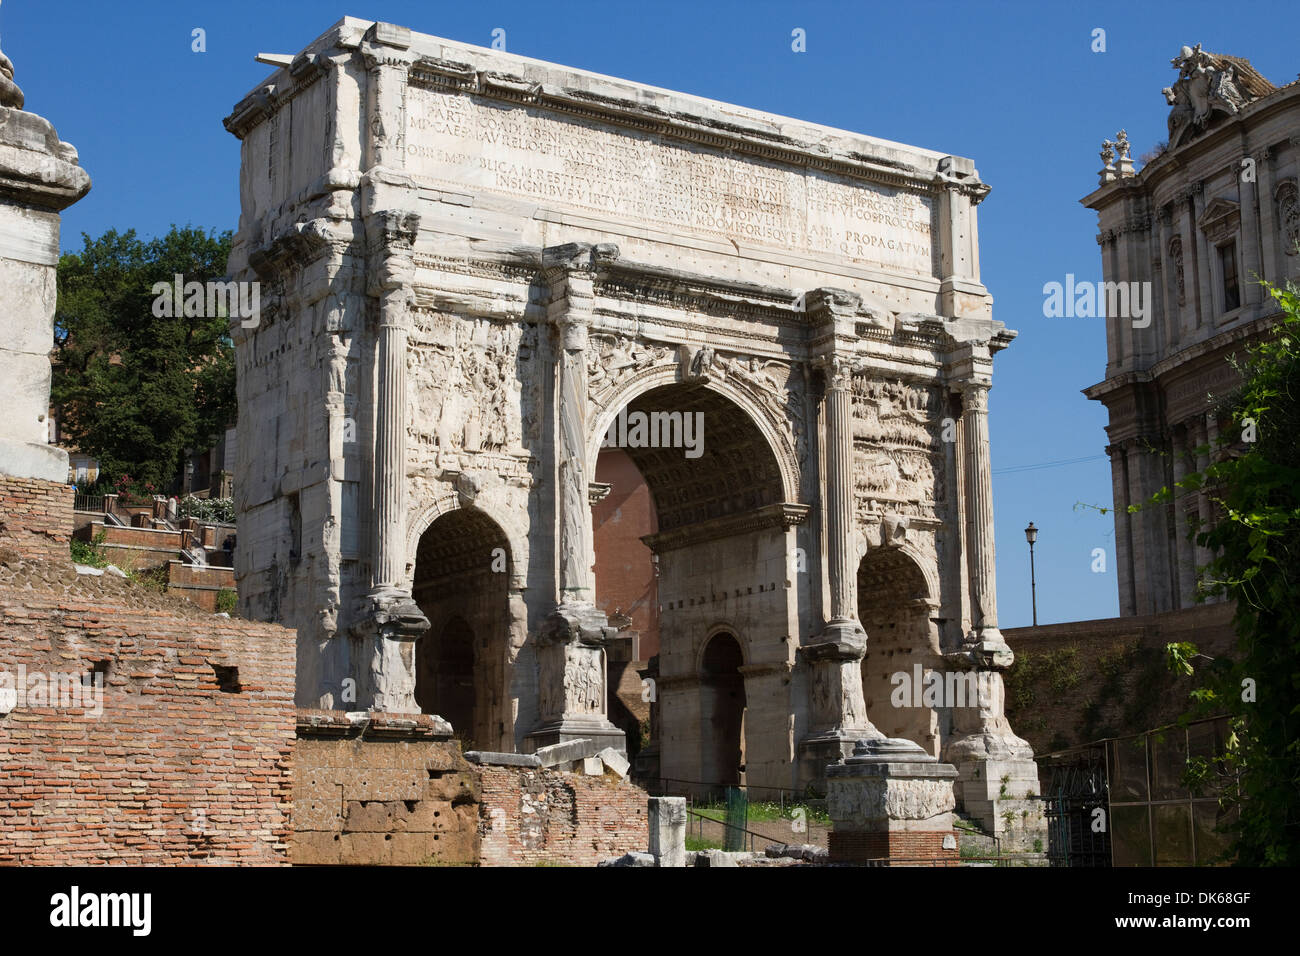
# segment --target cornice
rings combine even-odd
[[[685,547],[700,541],[711,540],[769,528],[784,530],[806,521],[811,507],[805,504],[784,502],[763,506],[741,514],[723,516],[668,531],[643,536],[641,539],[656,555]]]

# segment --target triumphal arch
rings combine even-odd
[[[713,782],[735,772],[717,738],[728,708],[743,699],[744,775],[750,788],[803,788],[866,736],[906,737],[960,769],[959,800],[987,819],[997,794],[1037,789],[1032,755],[1003,717],[1001,672],[1012,660],[997,625],[987,409],[993,356],[1015,336],[991,316],[991,298],[980,281],[975,208],[989,190],[968,160],[428,36],[395,25],[343,19],[236,106],[225,126],[242,141],[241,212],[230,277],[260,284],[261,315],[231,323],[238,354],[237,580],[244,613],[297,627],[299,704],[336,709],[439,713],[479,750],[520,751],[585,736],[623,747],[623,733],[608,720],[607,644],[615,628],[594,600],[592,503],[609,490],[593,479],[597,456],[612,443],[630,455],[654,500],[660,650],[655,684],[661,773],[668,779]],[[893,675],[973,671],[982,693],[969,701],[892,701]]]

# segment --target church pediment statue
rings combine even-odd
[[[1207,128],[1215,114],[1235,115],[1247,104],[1275,88],[1251,67],[1248,61],[1234,57],[1210,53],[1197,44],[1193,47],[1182,47],[1178,56],[1171,60],[1171,66],[1180,73],[1173,86],[1161,90],[1172,109],[1168,118],[1169,144],[1172,148]]]

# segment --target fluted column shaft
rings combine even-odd
[[[590,503],[588,497],[589,473],[586,450],[587,384],[585,362],[588,334],[588,321],[592,298],[592,281],[589,277],[570,275],[567,281],[565,312],[559,319],[560,351],[558,390],[558,476],[560,492],[560,538],[559,573],[561,602],[590,603],[594,598],[593,572],[594,546]]]
[[[855,555],[853,545],[854,523],[852,406],[850,365],[840,361],[829,370],[826,398],[827,427],[827,544],[831,623],[857,621],[857,601]]]
[[[405,324],[404,289],[385,292],[382,301],[377,343],[377,399],[374,462],[375,499],[371,546],[373,558],[372,587],[396,587],[404,578],[405,554],[404,550],[405,492],[404,467],[406,456],[406,367],[407,332]]]
[[[973,629],[979,634],[986,630],[997,631],[997,619],[993,506],[987,406],[988,385],[969,383],[963,389],[963,429],[966,495],[968,577],[970,584]]]

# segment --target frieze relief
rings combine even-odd
[[[848,779],[832,779],[827,797],[829,814],[835,819],[860,824],[884,819],[897,820],[928,820],[955,809],[954,786],[948,781],[917,779],[892,781]]]
[[[537,367],[527,360],[536,348],[536,326],[461,317],[442,313],[417,312],[408,347],[408,432],[415,460],[431,458],[436,469],[458,471],[466,467],[467,459],[480,454],[503,458],[527,457],[525,437],[536,438],[538,393],[534,382],[521,380],[521,370]]]
[[[595,333],[589,335],[586,355],[589,399],[595,406],[603,408],[627,381],[638,373],[655,366],[670,364],[676,361],[673,351],[666,346],[655,346],[624,336]]]

